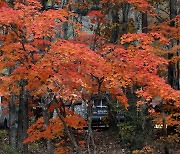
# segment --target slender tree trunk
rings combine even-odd
[[[170,10],[171,14],[170,12],[171,19],[175,17],[176,15],[180,14],[180,8],[178,12],[177,10],[177,5],[178,7],[177,2],[177,0],[174,0],[171,5],[173,5],[169,8],[172,8]],[[178,60],[177,63],[176,67],[177,71],[176,69],[177,73],[176,71],[177,75],[175,76],[177,76],[175,80],[176,80],[177,88],[175,89],[180,90],[180,60]],[[179,57],[180,55],[180,51],[177,51],[177,55],[175,56]],[[179,45],[179,42],[180,40],[177,40],[177,45]],[[171,23],[173,27],[174,25],[175,27],[174,22]]]
[[[162,118],[163,128],[162,127],[163,131],[162,129],[164,137],[164,143],[163,141],[164,145],[164,150],[165,154],[169,154],[169,150],[167,144],[167,133],[166,120],[164,109],[163,102],[161,102]]]
[[[42,5],[42,10],[46,10],[46,6],[47,0],[40,0],[40,1]]]
[[[176,77],[177,83],[177,90],[180,90],[180,60],[178,60],[177,63],[177,79]],[[180,55],[179,56],[180,51],[177,51],[177,57],[179,57]],[[177,45],[179,45],[179,39],[177,42]]]
[[[27,135],[28,125],[28,121],[29,123],[28,116],[28,103],[26,89],[25,91],[26,80],[23,80],[23,78],[20,82],[20,88],[21,86],[20,92],[19,105],[18,122],[17,139],[17,149],[21,151],[22,149],[24,154],[28,154],[28,144],[23,144],[24,139],[25,139],[29,136]]]
[[[170,19],[172,20],[174,17],[175,19],[175,17],[177,14],[177,9],[178,5],[177,4],[177,0],[170,0],[169,7],[170,5]],[[173,28],[175,25],[174,26],[175,22],[174,21],[171,21],[170,24]]]
[[[23,101],[19,100],[19,104],[18,115],[18,122],[17,137],[17,149],[20,151],[22,148],[22,131],[23,127],[22,124],[23,126],[22,121],[22,117],[23,119],[22,112],[23,109],[22,102]]]
[[[14,5],[14,0],[9,0],[9,3],[12,8]]]
[[[122,6],[123,19],[122,24],[122,34],[126,34],[127,32],[128,21],[128,17],[130,9],[130,4],[128,3],[123,3]]]
[[[64,34],[63,35],[63,39],[67,40],[68,38],[68,22],[64,22],[63,25],[62,29],[63,29]]]
[[[112,18],[112,22],[115,26],[112,30],[111,38],[110,41],[111,43],[115,43],[117,41],[119,33],[119,20],[118,13],[118,9],[114,10],[112,10],[112,14],[111,12]]]
[[[29,125],[28,109],[28,103],[27,94],[25,90],[24,89],[23,100],[23,141],[28,137],[27,132]],[[23,145],[23,152],[24,154],[28,154],[28,143],[24,144]]]
[[[175,70],[173,62],[169,62],[168,69],[168,82],[171,86],[172,87],[174,88],[174,70]],[[169,53],[168,54],[168,59],[170,60],[173,56],[173,54]]]
[[[175,81],[175,70],[176,72],[175,67],[175,65],[171,62],[169,62],[168,69],[168,82],[174,89],[175,87],[175,83],[174,85]],[[170,19],[172,20],[177,14],[177,0],[171,0],[169,1],[170,13]],[[168,59],[170,60],[174,55],[170,53],[168,53]],[[170,24],[170,26],[174,27],[175,26],[175,22],[173,21],[171,21]],[[172,41],[172,45],[173,47],[173,43]]]
[[[46,128],[49,124],[50,117],[50,113],[48,113],[48,109],[47,105],[48,103],[44,100],[42,103],[44,104],[42,108],[43,116],[44,120],[44,124]],[[51,139],[47,139],[47,153],[49,154],[53,154],[53,147],[52,140]]]
[[[88,110],[88,130],[87,141],[88,153],[91,154],[90,145],[91,142],[92,144],[93,150],[93,154],[96,154],[96,144],[95,144],[92,130],[92,120],[93,110],[92,105],[93,104],[89,103]]]
[[[10,146],[14,148],[15,149],[16,149],[16,145],[17,131],[16,121],[17,119],[16,120],[17,116],[16,112],[15,99],[15,95],[13,94],[11,94],[11,99],[9,103],[9,142]]]
[[[142,13],[142,31],[143,33],[147,33],[148,31],[148,23],[147,16],[147,12],[148,11]]]

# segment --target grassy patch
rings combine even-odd
[[[0,130],[0,144],[1,142],[0,147],[0,154],[21,154],[18,152],[14,149],[8,145],[8,135],[7,130],[1,129]]]
[[[8,145],[6,144],[1,144],[0,147],[0,153],[3,154],[21,154],[15,150]]]

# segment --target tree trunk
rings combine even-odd
[[[47,0],[40,0],[40,1],[42,5],[42,10],[46,10],[46,6]]]
[[[171,62],[169,62],[168,69],[168,82],[171,86],[171,87],[175,88],[176,87],[175,82],[176,82],[175,79],[176,81],[175,76],[175,70],[176,72],[175,67],[175,65]],[[172,20],[177,14],[177,0],[170,0],[169,4],[170,10],[170,19]],[[168,59],[170,60],[174,55],[172,53],[168,53]],[[170,24],[171,27],[174,27],[175,26],[175,22],[173,21],[171,21]],[[172,45],[173,47],[173,43],[172,41]]]
[[[16,149],[16,145],[17,129],[16,122],[17,118],[16,120],[17,116],[16,112],[15,99],[15,95],[13,94],[11,94],[11,99],[9,103],[9,143],[12,148]]]
[[[23,150],[23,152],[24,154],[28,154],[28,144],[23,144],[22,142],[28,137],[27,133],[28,127],[28,121],[29,123],[28,116],[28,106],[27,95],[25,89],[26,82],[25,80],[21,80],[20,83],[20,88],[21,86],[20,92],[19,105],[18,122],[17,139],[17,149],[19,150]]]
[[[22,111],[23,115],[23,141],[28,137],[27,132],[29,125],[28,110],[28,103],[27,99],[28,101],[26,92],[24,89],[23,100],[23,113]],[[28,154],[28,144],[26,143],[27,144],[23,144],[23,152],[24,154]]]
[[[147,33],[148,31],[148,25],[147,16],[147,12],[148,11],[142,13],[142,31],[143,33]]]
[[[62,27],[64,35],[63,33],[63,39],[68,40],[68,22],[64,22]]]
[[[119,32],[119,20],[118,13],[118,9],[114,10],[112,10],[112,14],[111,12],[112,18],[112,22],[115,26],[112,30],[111,38],[110,41],[111,43],[115,43],[117,41]]]
[[[96,144],[95,144],[92,130],[92,120],[93,110],[91,102],[90,102],[88,106],[88,128],[87,141],[88,153],[91,154],[90,145],[91,142],[93,148],[93,152],[91,153],[96,154]]]
[[[167,144],[167,133],[166,120],[164,109],[163,102],[161,102],[162,118],[162,120],[163,128],[162,126],[163,131],[162,129],[164,137],[164,143],[163,141],[164,145],[164,152],[165,154],[169,154],[169,150]]]
[[[175,68],[173,62],[169,62],[168,69],[168,83],[172,86],[170,87],[174,88],[174,74]],[[172,59],[173,55],[174,54],[168,53],[168,58],[169,60]]]
[[[177,79],[176,77],[177,85],[177,90],[180,90],[180,60],[178,60],[177,63]],[[180,51],[177,51],[177,57],[179,57],[180,55],[179,56]],[[177,42],[177,45],[179,45],[179,39]]]
[[[170,5],[170,20],[172,20],[174,17],[175,19],[175,17],[177,14],[177,8],[178,4],[177,6],[177,0],[170,0],[169,7]],[[174,27],[175,25],[174,26],[175,22],[173,21],[170,22],[170,26]]]
[[[126,34],[127,32],[128,21],[128,17],[130,9],[130,4],[128,3],[123,3],[122,5],[122,9],[123,13],[122,11],[123,15],[122,28],[122,34]]]
[[[48,104],[48,101],[47,103],[44,99],[43,102],[40,103],[43,103],[42,112],[43,112],[44,124],[46,128],[49,124],[50,117],[50,113],[48,113],[48,106],[47,108]],[[53,154],[53,147],[52,140],[51,139],[47,139],[47,153],[49,154]]]
[[[23,119],[22,112],[23,109],[22,102],[23,101],[19,100],[19,104],[18,115],[18,122],[17,137],[17,149],[20,151],[22,148],[22,131],[23,127],[22,124],[23,126],[22,121],[22,117]]]

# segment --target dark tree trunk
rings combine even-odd
[[[128,17],[130,9],[130,4],[128,3],[123,3],[122,6],[123,19],[122,24],[122,34],[126,34],[127,32],[128,21]]]
[[[147,12],[148,11],[142,13],[142,31],[143,33],[147,33],[148,31],[148,23],[147,16]]]
[[[23,141],[28,137],[27,132],[29,125],[28,110],[28,101],[26,91],[24,91],[23,98]],[[26,143],[27,144],[23,144],[23,152],[24,154],[28,154],[28,144]]]
[[[45,10],[46,8],[46,6],[47,0],[40,0],[40,1],[42,5],[42,10]]]
[[[177,6],[177,0],[170,0],[169,7],[170,5],[170,19],[172,20],[174,17],[175,19],[175,17],[177,14],[177,8],[178,4]],[[175,22],[174,21],[171,21],[170,24],[173,28],[175,25],[174,26]]]
[[[94,141],[94,138],[92,128],[92,121],[93,109],[92,105],[94,105],[90,102],[88,106],[88,128],[87,141],[88,153],[91,153],[91,152],[90,148],[90,142],[92,144],[93,152],[92,152],[94,154],[98,153],[96,151],[96,145]]]
[[[177,64],[177,79],[176,77],[177,85],[177,90],[180,90],[180,61],[178,59]],[[179,57],[180,55],[179,56],[179,51],[177,51],[177,57]],[[179,45],[179,39],[177,42],[177,45]]]
[[[17,118],[16,120],[17,116],[16,112],[15,99],[15,95],[13,94],[11,94],[11,99],[9,103],[9,143],[12,148],[16,149],[16,145],[17,129],[16,122]]]
[[[64,22],[63,25],[63,29],[64,35],[63,33],[63,37],[66,41],[68,38],[68,22]]]
[[[112,10],[112,14],[111,12],[112,18],[112,23],[117,25],[112,29],[111,39],[110,40],[111,43],[115,43],[117,41],[119,32],[119,20],[118,13],[118,9],[114,10]]]
[[[170,87],[174,88],[174,74],[175,68],[173,63],[171,62],[169,62],[168,69],[168,83],[172,86]],[[173,56],[173,54],[169,53],[168,54],[168,59],[170,60]]]
[[[23,119],[22,112],[23,108],[22,103],[23,102],[19,100],[19,104],[18,115],[18,122],[17,137],[17,149],[20,150],[22,149],[22,129],[23,127],[22,124],[23,126],[22,121],[22,117]]]
[[[169,150],[167,142],[167,132],[166,123],[166,119],[164,109],[163,102],[161,102],[162,118],[162,121],[163,125],[162,130],[163,128],[162,132],[163,130],[164,142],[164,152],[165,154],[169,154]]]
[[[45,102],[48,100],[42,100],[41,104],[42,103],[43,104],[42,111],[44,120],[44,124],[46,128],[49,124],[50,117],[50,113],[48,113],[48,102]],[[51,139],[47,139],[47,153],[49,154],[53,154],[53,147],[52,140]]]
[[[9,0],[9,4],[12,8],[14,5],[14,0]]]
[[[17,140],[17,146],[18,150],[23,150],[23,152],[24,154],[28,154],[28,144],[23,144],[24,139],[25,139],[29,136],[27,135],[28,125],[28,121],[29,123],[28,116],[28,105],[27,94],[25,88],[26,82],[25,80],[21,80],[20,83],[20,88],[21,86],[20,92],[19,105],[18,122]]]
[[[170,87],[176,88],[175,73],[177,73],[175,69],[175,67],[174,63],[170,62],[169,61],[168,70],[168,83],[172,86]],[[170,10],[170,19],[172,20],[177,14],[177,0],[170,0],[169,4]],[[170,60],[174,55],[172,53],[168,53],[168,59]],[[171,21],[170,24],[170,26],[174,27],[175,26],[175,22],[173,21]],[[172,41],[172,45],[173,47],[173,43]],[[179,70],[179,65],[178,68]],[[178,81],[179,83],[179,78]]]

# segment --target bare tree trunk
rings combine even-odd
[[[42,10],[45,10],[46,8],[46,6],[47,0],[40,0],[40,1],[42,5]]]
[[[112,16],[112,22],[115,26],[112,30],[112,32],[110,40],[111,43],[115,43],[117,41],[119,33],[119,19],[118,15],[119,17],[118,13],[118,9],[114,9],[116,10],[112,10],[111,14]]]
[[[88,128],[87,141],[87,145],[89,154],[91,153],[90,147],[90,143],[92,144],[93,150],[93,154],[96,154],[96,145],[94,141],[93,133],[92,128],[92,124],[93,108],[93,104],[92,99],[93,101],[93,94],[88,102],[87,101],[88,107],[88,112],[87,110],[88,116]],[[90,75],[95,79],[96,79],[97,84],[98,82],[97,92],[98,90],[98,100],[100,101],[102,98],[101,91],[102,93],[101,88],[102,84],[104,80],[104,76],[100,78],[97,77],[92,74]]]
[[[126,2],[122,3],[122,8],[123,18],[122,25],[123,23],[122,28],[122,34],[126,34],[127,32],[128,21],[128,17],[130,9],[130,4],[128,3],[124,3]]]
[[[23,100],[23,113],[22,111],[23,115],[23,142],[28,136],[27,131],[29,126],[29,122],[28,111],[28,103],[27,94],[25,90],[24,89]],[[24,144],[23,145],[23,152],[24,154],[28,154],[28,143]]]
[[[11,99],[9,103],[9,143],[12,148],[16,149],[16,145],[17,133],[17,128],[16,124],[17,126],[16,122],[17,118],[16,120],[17,116],[16,112],[15,99],[15,95],[13,94],[11,94]]]
[[[177,63],[176,68],[177,66],[177,79],[176,77],[177,85],[177,90],[180,90],[180,60],[178,60]],[[179,57],[180,55],[179,56],[180,51],[177,51],[177,57]],[[177,42],[177,45],[179,45],[179,39]]]
[[[14,5],[14,0],[9,0],[9,3],[12,8]]]
[[[170,62],[169,61],[168,70],[168,82],[174,89],[175,87],[175,67],[174,63]],[[169,1],[170,13],[170,19],[172,20],[177,14],[177,0],[171,0]],[[174,55],[172,53],[168,53],[168,59],[170,60]],[[173,21],[171,21],[170,24],[171,27],[174,27],[175,26],[175,22]],[[172,45],[173,47],[173,43],[172,41]]]
[[[64,34],[63,35],[63,39],[68,40],[68,22],[64,22],[62,27]]]
[[[27,135],[28,125],[28,121],[29,123],[28,116],[28,105],[27,94],[25,88],[26,83],[27,85],[27,81],[22,79],[20,82],[20,87],[21,87],[20,91],[19,104],[18,123],[17,138],[17,149],[21,151],[22,149],[24,154],[28,154],[28,144],[23,144],[24,139],[25,139],[29,136]]]
[[[96,146],[94,140],[92,129],[92,117],[93,113],[92,104],[90,103],[88,107],[88,130],[87,141],[87,145],[89,154],[91,154],[90,145],[91,142],[92,144],[93,150],[93,154],[96,154]]]
[[[164,150],[165,154],[169,154],[169,150],[167,144],[167,132],[166,123],[166,119],[164,109],[163,102],[161,102],[162,118],[163,128],[162,127],[163,130],[164,140],[163,144],[164,142]]]
[[[177,0],[170,0],[169,6],[170,8],[170,19],[172,20],[174,17],[175,19],[175,17],[177,14],[177,9],[178,5],[177,4]],[[170,24],[173,28],[175,25],[174,26],[175,22],[174,21],[171,21]]]
[[[97,27],[94,31],[95,36],[94,34],[94,36],[93,43],[91,47],[91,50],[95,51],[96,45],[97,47],[97,43],[98,37],[96,37],[100,35],[100,22],[97,23]]]
[[[22,148],[22,131],[23,127],[22,124],[23,126],[22,121],[22,117],[23,119],[22,112],[23,108],[22,105],[22,101],[19,100],[19,104],[18,115],[18,122],[17,137],[17,149],[20,151]]]
[[[175,68],[173,62],[169,62],[168,69],[168,83],[172,86],[170,87],[174,88],[174,72]],[[173,54],[169,53],[168,54],[168,59],[170,60],[173,56]]]
[[[148,23],[147,16],[147,12],[148,11],[142,13],[142,31],[143,33],[147,33],[148,31]]]
[[[49,125],[50,116],[50,113],[48,113],[48,102],[45,100],[42,101],[44,102],[41,102],[43,105],[42,109],[44,121],[45,128],[46,127]],[[53,147],[52,140],[51,139],[47,139],[47,153],[49,154],[53,154]]]
[[[170,0],[170,19],[173,19],[176,15],[180,14],[180,8],[178,12],[177,9],[178,11],[177,6],[178,8],[177,0]],[[178,90],[180,90],[180,61],[178,60],[177,62],[176,69],[175,88]],[[175,25],[174,21],[171,21],[171,26],[175,26]],[[180,51],[177,51],[177,52],[176,56],[179,57],[180,55],[179,56]],[[179,40],[177,40],[177,45],[179,45]]]

